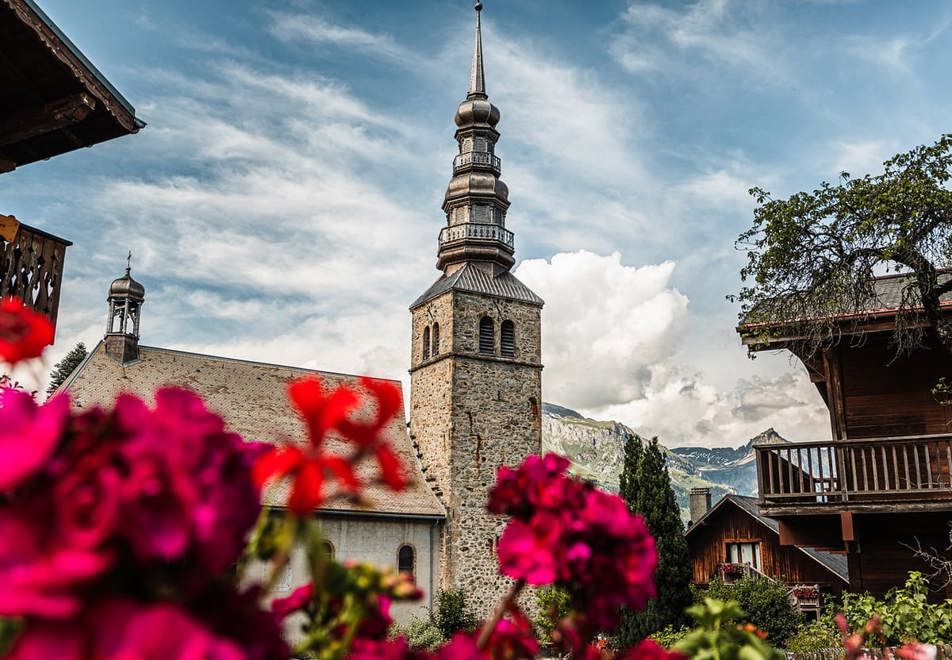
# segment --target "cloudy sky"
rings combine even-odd
[[[824,439],[829,433],[825,408],[800,367],[781,354],[748,359],[735,334],[736,309],[724,296],[737,290],[743,257],[733,241],[752,221],[748,188],[757,184],[783,196],[846,172],[873,172],[887,156],[950,131],[952,8],[946,2],[701,0],[697,2],[486,0],[484,40],[488,92],[502,112],[500,154],[512,204],[507,225],[517,233],[517,274],[544,298],[544,398],[596,417],[617,419],[670,445],[736,445],[769,426],[794,440]],[[331,370],[408,379],[409,303],[438,276],[434,264],[441,203],[455,151],[452,116],[467,87],[473,16],[468,0],[350,1],[39,0],[44,9],[134,105],[149,126],[139,134],[0,176],[1,211],[71,239],[55,358],[81,339],[92,346],[103,332],[105,290],[132,249],[135,275],[147,286],[142,343]]]

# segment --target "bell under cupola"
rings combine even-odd
[[[127,258],[127,264],[124,275],[114,280],[110,286],[107,300],[109,307],[106,330],[104,341],[106,354],[123,364],[131,363],[139,358],[139,335],[141,307],[144,301],[145,287],[131,276],[131,252]]]
[[[514,235],[506,227],[506,213],[509,207],[508,188],[500,179],[501,161],[495,154],[495,146],[500,136],[496,126],[500,119],[500,111],[488,99],[486,91],[481,35],[481,2],[476,2],[475,40],[468,94],[454,115],[457,128],[455,135],[459,151],[453,162],[453,176],[448,186],[442,207],[448,222],[440,233],[437,268],[449,275],[467,263],[481,266],[494,275],[510,269],[514,263]]]

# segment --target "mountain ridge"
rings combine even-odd
[[[566,407],[543,402],[542,429],[543,452],[554,451],[568,457],[572,461],[571,472],[614,492],[618,492],[618,481],[624,462],[624,443],[633,439],[644,444],[646,438],[622,423],[612,420],[594,420]],[[712,500],[716,501],[726,494],[757,495],[755,443],[787,441],[771,427],[736,447],[661,447],[683,519],[688,520],[688,496],[691,488],[706,487],[711,489]]]

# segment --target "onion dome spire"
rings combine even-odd
[[[480,17],[482,9],[482,2],[476,0],[474,7],[476,14],[476,23],[474,53],[473,56],[469,91],[467,99],[478,98],[486,99],[485,82],[482,52],[481,33],[481,24]]]
[[[437,268],[449,273],[469,262],[497,273],[509,270],[514,263],[514,238],[512,232],[505,228],[505,216],[509,206],[507,186],[500,180],[501,162],[493,151],[500,136],[495,127],[500,119],[500,112],[488,99],[486,92],[481,33],[482,2],[476,1],[474,7],[476,15],[474,47],[469,88],[466,98],[459,106],[455,116],[456,137],[460,150],[453,163],[453,177],[448,186],[443,205],[448,225],[440,232]]]

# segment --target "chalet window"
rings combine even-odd
[[[400,546],[398,553],[398,571],[404,573],[408,573],[411,577],[415,577],[415,553],[413,547],[407,544]]]
[[[431,352],[433,356],[438,355],[440,350],[440,329],[438,323],[434,323],[432,327],[432,348]]]
[[[428,326],[424,328],[423,333],[422,345],[423,351],[423,360],[429,359],[430,355],[430,348],[431,338],[430,327]]]
[[[493,355],[496,353],[495,348],[495,329],[493,320],[488,317],[481,317],[479,324],[479,353]]]
[[[503,357],[514,358],[516,354],[515,347],[515,329],[513,321],[506,320],[501,325],[501,353]]]
[[[748,565],[762,572],[762,564],[760,546],[760,542],[735,542],[727,544],[727,562],[737,564]]]

